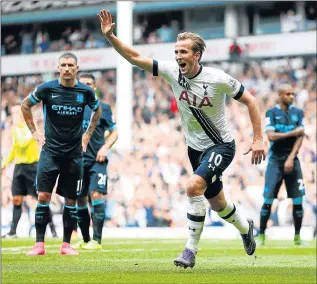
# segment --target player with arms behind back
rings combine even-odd
[[[72,232],[77,222],[77,212],[76,205],[77,193],[80,193],[82,182],[82,152],[85,152],[91,136],[97,124],[101,110],[99,102],[95,96],[94,90],[88,86],[77,81],[76,76],[78,71],[77,58],[72,52],[65,52],[60,56],[58,68],[60,75],[59,79],[43,83],[36,88],[23,102],[21,108],[26,122],[35,140],[42,146],[36,179],[36,186],[38,193],[38,202],[35,215],[36,239],[36,243],[27,255],[41,255],[46,254],[44,246],[44,239],[49,213],[49,206],[53,189],[58,176],[64,181],[63,187],[65,191],[58,193],[65,198],[65,202],[63,214],[63,222],[64,228],[63,243],[59,254],[77,255],[78,253],[70,247],[70,241]],[[44,135],[36,129],[33,120],[31,107],[42,101],[43,103],[44,118],[45,124],[44,131]],[[84,114],[84,109],[87,104],[94,112],[91,122],[85,133],[83,134],[82,126]]]
[[[205,46],[204,40],[197,34],[186,32],[179,34],[175,46],[175,56],[176,62],[157,61],[143,56],[136,50],[124,44],[113,34],[114,24],[109,11],[101,10],[98,16],[101,26],[102,33],[119,54],[132,64],[157,76],[164,78],[171,86],[175,95],[180,113],[188,147],[188,154],[194,173],[187,182],[186,189],[189,203],[187,214],[189,229],[189,236],[184,250],[180,256],[174,260],[174,264],[185,268],[194,266],[198,245],[203,228],[206,212],[204,200],[206,196],[211,207],[222,218],[235,226],[241,234],[245,250],[248,255],[253,255],[256,246],[253,235],[253,221],[245,218],[237,211],[234,204],[226,200],[223,190],[222,179],[222,174],[232,161],[235,153],[235,143],[229,131],[225,115],[225,101],[226,95],[234,98],[247,106],[250,116],[254,133],[254,140],[246,154],[252,151],[252,164],[259,164],[265,157],[260,112],[255,99],[241,84],[241,83],[224,72],[210,67],[203,67],[200,62]]]
[[[302,197],[305,193],[305,189],[303,179],[300,163],[297,155],[302,143],[304,136],[304,132],[303,121],[304,113],[301,109],[295,108],[292,104],[294,100],[294,89],[289,85],[282,85],[279,89],[279,104],[267,111],[266,116],[266,132],[271,143],[268,163],[265,176],[264,203],[261,210],[260,219],[260,233],[257,240],[257,244],[264,245],[265,239],[265,232],[268,220],[270,216],[272,203],[277,196],[281,185],[284,179],[288,197],[293,199],[293,214],[295,230],[294,242],[297,246],[301,244],[300,233],[303,215]]]
[[[102,108],[102,112],[96,128],[91,138],[87,147],[87,150],[84,154],[84,158],[83,181],[82,190],[77,200],[78,218],[78,223],[84,239],[71,247],[75,248],[80,248],[90,250],[101,249],[102,232],[105,218],[105,205],[103,197],[107,192],[107,173],[108,163],[107,154],[109,150],[118,139],[118,134],[110,106],[106,103],[100,102]],[[95,78],[92,74],[82,73],[79,77],[80,82],[87,85],[96,90]],[[91,210],[93,223],[93,240],[91,240],[89,232],[90,222],[90,217],[88,209],[88,194],[90,195],[92,206]],[[87,105],[84,114],[83,127],[85,131],[89,125],[91,114],[91,110]],[[109,135],[105,141],[105,132],[109,130]],[[61,190],[58,184],[57,193]],[[62,185],[64,183],[60,180]]]

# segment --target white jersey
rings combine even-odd
[[[154,60],[153,67],[153,74],[158,75],[167,80],[173,90],[177,103],[185,133],[186,144],[192,148],[199,151],[203,151],[214,145],[230,142],[234,139],[229,130],[225,113],[225,99],[227,95],[236,99],[240,98],[244,90],[240,82],[221,70],[209,67],[202,67],[196,76],[192,78],[187,78],[180,73],[177,63],[161,61],[158,62]]]

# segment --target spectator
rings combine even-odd
[[[85,43],[85,48],[89,49],[90,48],[96,48],[97,44],[95,38],[91,35],[90,35]]]
[[[29,54],[33,53],[33,47],[32,34],[31,32],[23,31],[21,35],[22,38],[21,51],[22,54]]]
[[[286,15],[282,14],[281,15],[281,29],[283,33],[287,33],[299,31],[301,28],[302,19],[300,15],[296,15],[293,10],[289,10]]]
[[[240,61],[241,56],[242,52],[242,50],[239,44],[238,44],[236,39],[234,39],[232,44],[229,47],[229,57],[231,62],[235,62]]]
[[[41,40],[39,44],[38,43],[37,53],[41,53],[46,52],[49,48],[49,44],[50,44],[49,40],[47,36],[47,34],[42,34],[41,36]]]
[[[165,24],[163,24],[157,31],[158,37],[160,41],[164,43],[173,41],[174,40],[173,35],[173,29]]]
[[[4,44],[5,42],[5,54],[7,55],[14,54],[18,53],[19,49],[18,43],[13,35],[7,35],[9,36],[5,37]]]

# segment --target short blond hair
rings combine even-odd
[[[191,39],[193,43],[192,48],[193,52],[200,52],[200,56],[199,61],[199,63],[201,59],[204,51],[205,51],[206,46],[205,42],[202,37],[201,37],[197,34],[190,32],[184,32],[177,35],[177,41],[185,40],[187,39]]]

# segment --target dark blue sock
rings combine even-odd
[[[267,223],[269,219],[271,211],[271,208],[272,204],[266,204],[264,203],[261,209],[260,222],[260,229],[259,233],[262,234],[264,234],[267,226]]]
[[[78,223],[79,227],[80,227],[84,242],[86,242],[86,243],[90,241],[89,226],[90,228],[90,217],[89,213],[88,208],[87,206],[83,207],[79,207],[79,206],[77,207],[78,211]]]
[[[63,242],[70,243],[71,236],[73,231],[76,226],[77,222],[77,210],[76,206],[69,206],[65,204],[64,206],[63,215],[64,234],[63,235]]]
[[[293,215],[295,230],[295,234],[300,234],[301,226],[302,226],[303,214],[303,208],[302,204],[295,204],[297,205],[293,205]]]
[[[94,214],[93,215],[93,240],[95,240],[99,243],[101,243],[103,226],[104,225],[105,213],[105,205],[104,200],[93,200],[92,202]]]
[[[35,213],[35,218],[36,238],[36,242],[44,242],[45,234],[47,225],[49,221],[49,210],[50,212],[49,204],[39,204],[38,202],[37,207]]]

